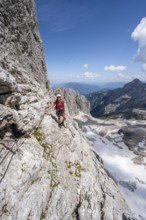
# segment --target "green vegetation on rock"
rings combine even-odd
[[[43,141],[43,135],[40,130],[41,128],[42,127],[37,127],[35,128],[34,129],[34,135],[37,140],[41,145]]]
[[[2,214],[8,215],[9,213],[8,209],[7,208],[7,204],[5,204],[2,208]]]
[[[57,166],[55,160],[53,149],[54,148],[47,143],[48,142],[43,142],[45,139],[44,135],[41,131],[41,127],[36,127],[34,130],[34,135],[37,140],[42,147],[43,147],[44,151],[44,156],[46,156],[45,158],[49,160],[52,166],[51,172],[49,176],[50,182],[50,187],[53,188],[57,187],[59,184],[60,183],[56,180],[55,175],[56,171],[57,173]]]
[[[45,212],[42,211],[40,218],[40,220],[45,220],[46,219],[46,215]]]
[[[73,163],[70,161],[65,161],[67,169],[69,170],[69,174],[72,175],[74,175],[76,177],[81,177],[81,172],[84,171],[84,167],[83,169],[81,165],[78,161],[78,163]]]

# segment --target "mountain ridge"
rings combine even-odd
[[[120,115],[127,118],[134,117],[133,109],[145,109],[146,107],[146,83],[142,83],[139,79],[135,79],[129,83],[125,84],[123,88],[119,88],[114,90],[110,90],[102,97],[101,102],[98,106],[91,110],[91,114],[95,117],[105,115]],[[93,95],[96,96],[96,94]]]
[[[113,89],[118,88],[123,86],[125,84],[122,82],[116,82],[104,83],[96,82],[98,83],[92,82],[85,82],[87,83],[83,82],[69,82],[65,83],[57,83],[52,85],[52,87],[54,91],[58,88],[62,86],[62,87],[67,88],[73,89],[74,90],[78,92],[82,95],[86,95],[92,93],[92,92],[101,91],[106,91],[110,89]]]

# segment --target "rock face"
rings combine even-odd
[[[9,0],[8,1],[2,0],[0,2],[1,11],[0,9],[0,55],[1,53],[0,59],[0,63],[3,68],[14,76],[18,84],[19,83],[27,83],[27,84],[31,81],[35,80],[44,86],[47,82],[45,62],[44,63],[42,44],[38,30],[38,26],[36,17],[35,12],[35,8],[34,1],[30,0],[24,0],[20,1],[20,0],[13,1]]]
[[[67,128],[59,129],[54,112],[49,115],[45,114],[44,109],[48,101],[52,102],[54,96],[47,82],[46,71],[41,42],[37,27],[37,22],[35,14],[35,8],[33,0],[0,0],[0,28],[1,39],[0,54],[0,154],[0,219],[5,220],[71,220],[75,219],[82,220],[91,220],[95,219],[112,220],[128,220],[133,219],[132,214],[126,203],[113,180],[109,177],[103,168],[102,161],[90,146],[80,130],[76,122],[69,116],[67,123]],[[88,111],[88,104],[82,105],[78,97],[73,105],[73,111],[69,110],[72,116],[82,110]],[[77,108],[74,107],[78,101]]]
[[[133,112],[132,110],[133,115],[136,119],[145,120],[146,120],[146,109],[133,109]]]
[[[0,213],[1,219],[19,219],[24,220],[31,219],[35,220],[44,219],[53,220],[84,219],[113,219],[117,220],[128,219],[132,219],[132,216],[125,202],[112,179],[107,175],[103,168],[102,162],[93,150],[89,148],[89,146],[82,135],[79,131],[76,123],[69,121],[68,128],[64,128],[60,131],[56,123],[54,123],[54,116],[52,117],[46,115],[40,125],[41,129],[35,129],[34,134],[27,138],[22,138],[17,141],[18,151],[15,151],[14,146],[13,147],[14,154],[7,149],[3,149],[2,153],[3,156],[9,152],[5,168],[12,156],[11,164],[1,184],[1,192],[0,197],[1,203],[1,211]]]
[[[61,87],[54,93],[59,93],[63,96],[62,97],[65,101],[67,105],[68,109],[70,115],[73,116],[77,115],[81,111],[85,113],[90,114],[90,105],[89,101],[84,97],[86,96],[81,95],[72,89],[68,89]]]
[[[120,116],[127,118],[135,117],[136,115],[136,118],[144,119],[145,117],[145,113],[141,114],[142,113],[135,109],[139,109],[144,110],[146,109],[146,83],[142,83],[140,80],[136,79],[131,82],[127,84],[122,88],[117,89],[113,90],[109,90],[102,98],[101,96],[100,102],[95,105],[97,106],[92,109],[91,114],[95,117],[104,115],[111,116],[111,115]]]
[[[44,111],[42,99],[46,93],[49,88],[49,83],[47,77],[42,45],[40,37],[38,30],[37,19],[35,13],[35,8],[34,1],[30,0],[22,1],[17,0],[15,1],[7,0],[9,1],[0,0],[0,71],[0,108],[4,115],[1,118],[0,130],[4,130],[6,127],[11,129],[12,133],[15,133],[15,136],[19,136],[28,130],[28,125],[31,130],[37,122],[41,119],[42,112]],[[41,114],[36,115],[38,111],[38,108]]]

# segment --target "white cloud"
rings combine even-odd
[[[145,68],[146,62],[146,17],[144,17],[140,22],[132,33],[131,36],[134,41],[137,41],[139,46],[138,45],[138,49],[137,52],[135,56],[135,60],[138,61],[142,62],[144,65],[144,69],[146,72]]]
[[[119,73],[117,74],[118,78],[125,78],[125,75],[121,73]]]
[[[93,76],[94,78],[93,73],[89,72],[85,72],[83,75],[87,78],[93,78]]]
[[[84,68],[88,68],[88,64],[84,64],[83,67]]]
[[[142,19],[135,29],[131,35],[131,36],[133,39],[134,40],[139,42],[140,44],[140,46],[145,45],[146,45],[146,17]]]
[[[83,75],[84,77],[89,79],[93,79],[100,76],[100,74],[95,74],[91,72],[85,72]]]
[[[105,71],[114,72],[120,72],[126,70],[126,66],[121,66],[123,65],[119,66],[109,65],[111,66],[105,66],[104,69]]]

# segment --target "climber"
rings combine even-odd
[[[57,94],[56,99],[50,107],[46,108],[46,111],[51,109],[51,108],[55,107],[56,111],[56,115],[58,116],[58,121],[59,127],[65,126],[64,122],[66,119],[66,115],[65,108],[64,99],[63,101],[60,94]]]

